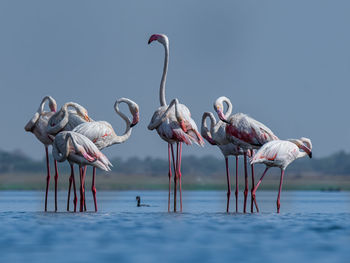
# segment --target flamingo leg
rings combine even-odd
[[[238,211],[238,195],[239,191],[238,178],[238,156],[236,156],[236,188],[235,192],[236,202],[236,214]]]
[[[74,200],[73,198],[74,206],[74,212],[76,212],[77,208],[77,202],[78,200],[77,196],[76,187],[74,173],[74,168],[72,164],[72,171],[71,169],[72,175],[72,179],[74,194]]]
[[[225,157],[226,170],[227,180],[227,188],[228,186],[227,195],[227,206],[226,211],[228,214],[229,210],[229,206],[231,191],[230,177],[229,172],[228,161],[228,157]]]
[[[252,198],[254,198],[255,200],[256,196],[256,192],[264,177],[269,168],[270,167],[266,167],[266,168],[263,173],[260,179],[257,184],[254,188],[252,192]]]
[[[74,165],[70,164],[71,170],[71,174],[69,178],[69,186],[68,190],[67,205],[67,211],[69,211],[70,205],[70,194],[72,185],[73,177],[74,169],[73,171],[73,166]]]
[[[243,212],[246,213],[247,198],[248,192],[248,181],[247,164],[247,154],[248,153],[244,152],[244,163],[245,177],[245,181],[244,198],[244,208]]]
[[[86,205],[86,201],[85,188],[85,182],[87,167],[86,165],[83,169],[83,197],[84,211],[87,211]]]
[[[173,162],[174,174],[175,172],[174,177],[174,212],[176,212],[176,200],[177,184],[177,172],[176,168],[174,152],[173,145],[171,145],[172,156]]]
[[[84,183],[83,176],[83,168],[81,167],[79,168],[80,172],[80,212],[83,212],[84,203],[83,184]]]
[[[168,173],[169,181],[169,185],[168,202],[168,212],[170,212],[170,200],[171,196],[170,198],[171,192],[171,178],[172,174],[171,169],[171,145],[172,144],[168,143],[168,155],[169,169]]]
[[[277,213],[281,212],[280,211],[280,196],[282,188],[283,179],[284,175],[284,169],[281,169],[281,173],[280,182],[278,195],[277,202]]]
[[[182,212],[182,182],[181,178],[182,176],[181,171],[181,167],[182,151],[182,144],[180,141],[179,145],[180,149],[179,148],[179,153],[178,168],[179,184],[180,201],[180,212]]]
[[[46,184],[45,201],[45,212],[47,212],[47,202],[48,194],[50,179],[50,170],[49,159],[48,150],[48,146],[45,145],[46,159],[47,171]]]
[[[58,161],[54,160],[55,174],[54,181],[55,179],[55,211],[56,213],[58,209],[57,208],[57,196],[58,180],[58,173],[57,162]]]
[[[92,188],[91,188],[93,195],[94,200],[95,212],[99,211],[98,210],[97,205],[96,192],[95,181],[96,167],[93,167],[93,171],[92,184]]]
[[[255,184],[254,173],[254,166],[252,163],[251,167],[252,179],[251,196],[251,213],[255,212],[254,211],[254,204],[258,213],[259,211],[259,210],[256,199],[257,198],[253,197],[252,193],[254,189]]]

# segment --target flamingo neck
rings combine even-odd
[[[225,118],[228,118],[231,114],[233,109],[231,101],[226,97],[223,97],[222,102],[222,103],[226,103],[227,107],[226,113],[224,114]]]
[[[160,85],[160,89],[159,93],[160,103],[161,106],[165,106],[167,105],[165,95],[165,87],[167,75],[168,68],[169,54],[169,48],[168,44],[163,44],[163,45],[165,49],[165,56],[164,60],[163,73]]]
[[[114,108],[117,114],[124,120],[126,124],[126,128],[124,134],[120,136],[115,136],[113,140],[112,144],[119,144],[124,142],[127,140],[128,140],[131,135],[132,128],[131,127],[131,122],[127,116],[119,110],[119,103],[123,102],[129,105],[130,107],[131,102],[130,100],[123,98],[124,99],[120,99],[115,102]]]

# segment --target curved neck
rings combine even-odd
[[[42,113],[44,112],[44,108],[47,101],[49,102],[49,104],[51,112],[55,112],[57,110],[56,101],[50,96],[45,96],[42,100],[42,101],[39,107],[37,113],[38,111],[40,115]]]
[[[168,113],[175,104],[175,115],[179,122],[179,118],[181,118],[181,116],[179,112],[178,111],[178,99],[173,99],[169,105],[168,106],[164,113],[159,117],[152,123],[152,122],[148,125],[148,129],[151,130],[152,130],[159,127],[159,125],[160,125],[166,120]]]
[[[62,162],[66,160],[68,158],[69,154],[69,140],[70,136],[67,134],[64,140],[64,151],[63,153],[58,149],[57,144],[58,143],[55,139],[52,145],[52,154],[55,160],[59,161],[57,162]]]
[[[161,80],[159,93],[160,103],[161,106],[165,106],[167,105],[165,95],[165,87],[167,74],[168,68],[169,52],[169,48],[168,44],[163,44],[163,45],[165,49],[165,55],[164,62],[162,79]]]
[[[82,107],[76,103],[72,102],[68,102],[63,105],[59,111],[52,116],[50,121],[49,122],[49,123],[57,118],[59,118],[60,115],[63,114],[63,118],[56,124],[52,125],[54,126],[48,125],[47,130],[48,133],[53,135],[58,133],[64,129],[68,123],[69,121],[69,116],[68,107],[70,107],[74,108],[77,112],[79,115],[79,107]]]
[[[212,135],[214,131],[214,127],[216,124],[216,120],[213,114],[214,113],[209,112],[205,112],[202,117],[201,134],[203,137],[207,139],[209,143],[213,144],[217,144],[213,141],[212,136]],[[210,132],[208,129],[206,121],[207,117],[209,117],[211,122],[210,123]]]
[[[120,136],[116,136],[113,141],[113,144],[119,144],[124,142],[129,139],[132,130],[131,125],[131,123],[128,117],[120,111],[119,107],[119,103],[123,102],[127,104],[128,104],[130,110],[131,101],[127,99],[119,99],[121,100],[117,100],[114,105],[114,108],[117,114],[124,120],[126,124],[126,128],[124,134]]]
[[[226,103],[227,107],[226,113],[224,114],[225,118],[227,118],[231,115],[233,107],[232,108],[232,104],[230,100],[226,97],[225,96],[222,100],[222,102]]]

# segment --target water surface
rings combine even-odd
[[[221,262],[349,262],[350,254],[350,192],[311,192],[289,191],[282,193],[280,214],[275,213],[277,192],[262,191],[257,193],[261,214],[225,213],[225,193],[213,191],[191,191],[183,193],[184,213],[167,213],[167,192],[155,191],[134,191],[98,192],[99,212],[77,213],[64,212],[66,205],[66,192],[59,192],[59,212],[42,213],[44,192],[30,192],[2,191],[0,195],[0,262]],[[135,195],[141,195],[143,202],[151,207],[136,207]],[[88,209],[92,212],[93,202],[88,191],[87,194]],[[53,209],[53,195],[49,196],[50,209]],[[241,195],[239,204],[243,203]],[[233,212],[234,198],[231,208]]]

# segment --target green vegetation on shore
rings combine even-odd
[[[311,159],[301,159],[296,161],[288,167],[284,190],[350,190],[350,154],[343,152],[339,152],[327,157]],[[148,189],[152,190],[167,189],[168,180],[167,169],[167,160],[163,159],[147,157],[142,159],[135,157],[129,159],[115,158],[111,160],[114,166],[112,173],[98,172],[97,185],[98,190],[111,190]],[[0,151],[0,190],[43,190],[45,186],[46,167],[44,160],[40,161],[34,160],[19,152],[10,152]],[[220,190],[226,189],[226,180],[224,159],[208,156],[202,157],[184,156],[182,163],[183,185],[184,189],[199,190]],[[261,189],[277,189],[279,177],[279,169],[274,168],[264,180]],[[59,189],[67,189],[68,177],[70,170],[67,163],[61,163],[59,167],[60,176]],[[240,187],[243,188],[243,162],[240,160]],[[263,165],[256,165],[256,180],[259,178],[264,167]],[[234,159],[230,162],[232,182],[233,181]],[[90,185],[90,168],[88,174],[87,184]],[[51,186],[53,186],[53,176],[52,181]]]

